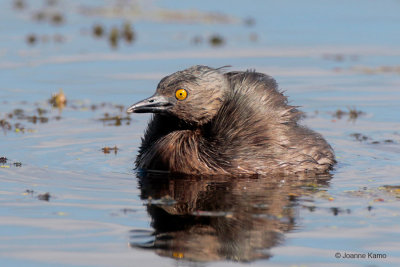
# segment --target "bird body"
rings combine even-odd
[[[288,105],[286,96],[279,92],[275,80],[267,75],[253,71],[236,72],[225,72],[221,69],[215,69],[205,66],[194,66],[188,69],[174,73],[161,80],[154,95],[131,106],[127,112],[151,112],[155,113],[146,130],[136,161],[136,166],[141,169],[154,170],[166,170],[184,174],[234,175],[311,172],[316,173],[323,173],[331,169],[335,162],[333,150],[321,135],[297,123],[302,113],[294,106]]]

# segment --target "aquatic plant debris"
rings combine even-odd
[[[108,36],[108,40],[112,48],[117,48],[119,43],[121,39],[125,40],[126,43],[133,43],[136,37],[136,33],[134,32],[132,24],[127,21],[120,27],[113,26],[110,31],[109,29]],[[105,26],[99,24],[95,24],[93,27],[92,32],[94,37],[98,39],[102,39],[101,38],[106,35],[107,30]]]
[[[105,146],[107,147],[104,147],[100,150],[102,150],[104,154],[108,154],[112,151],[115,153],[113,154],[117,154],[117,153],[119,149],[117,146],[111,147]]]
[[[52,196],[51,196],[49,192],[47,192],[43,194],[39,194],[37,197],[39,200],[46,201],[48,202]]]
[[[222,36],[218,35],[212,35],[209,39],[210,44],[215,47],[222,46],[225,42],[224,38]]]
[[[103,26],[98,24],[97,24],[93,26],[93,32],[94,36],[98,37],[102,37],[104,33],[104,31],[105,31]]]
[[[347,116],[349,121],[354,121],[360,117],[361,116],[365,115],[365,112],[364,112],[353,107],[353,108],[348,107],[348,111],[346,111],[339,109],[331,115],[335,118],[340,119],[341,119],[345,116]]]
[[[105,125],[112,126],[121,126],[124,121],[126,122],[126,125],[129,125],[131,120],[130,116],[126,115],[124,116],[120,115],[110,116],[110,114],[108,113],[104,113],[104,116],[98,120],[105,122]]]
[[[369,141],[370,144],[382,144],[380,143],[389,144],[395,144],[396,142],[392,139],[385,139],[380,141],[374,140],[376,141],[371,141],[374,139],[361,133],[353,133],[349,135],[354,138],[356,141],[363,142]]]
[[[58,93],[54,93],[50,99],[49,102],[54,106],[52,107],[56,107],[60,109],[64,108],[67,103],[67,99],[62,89],[60,89]]]

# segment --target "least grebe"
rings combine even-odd
[[[321,135],[299,124],[302,113],[294,106],[289,105],[286,97],[278,89],[276,81],[267,75],[253,71],[242,71],[225,72],[223,68],[213,68],[199,65],[171,74],[161,80],[154,95],[131,106],[126,112],[145,113],[154,113],[146,131],[135,163],[139,169],[152,170],[167,170],[173,172],[189,174],[226,175],[310,172],[321,173],[329,171],[335,162],[333,150]]]

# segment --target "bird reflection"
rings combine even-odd
[[[149,233],[138,230],[131,230],[131,246],[137,248],[152,249],[159,255],[173,258],[199,262],[226,260],[248,262],[260,259],[267,259],[271,257],[270,249],[284,242],[284,234],[296,228],[298,206],[298,200],[302,195],[307,194],[316,187],[326,187],[330,179],[330,175],[325,175],[309,177],[288,176],[260,177],[215,177],[184,176],[175,174],[142,172],[138,174],[141,197],[147,204],[147,210],[152,220],[153,232]]]

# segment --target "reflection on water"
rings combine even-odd
[[[284,233],[291,231],[296,228],[298,199],[304,195],[323,187],[327,186],[331,177],[327,175],[316,177],[286,177],[282,176],[257,178],[241,177],[232,178],[220,176],[214,177],[177,176],[172,174],[140,173],[138,175],[142,199],[147,202],[147,210],[152,219],[152,226],[155,232],[145,232],[138,230],[131,230],[131,247],[142,248],[154,250],[158,255],[193,261],[205,261],[228,260],[247,262],[262,258],[266,259],[272,257],[268,249],[281,244],[284,240]]]

